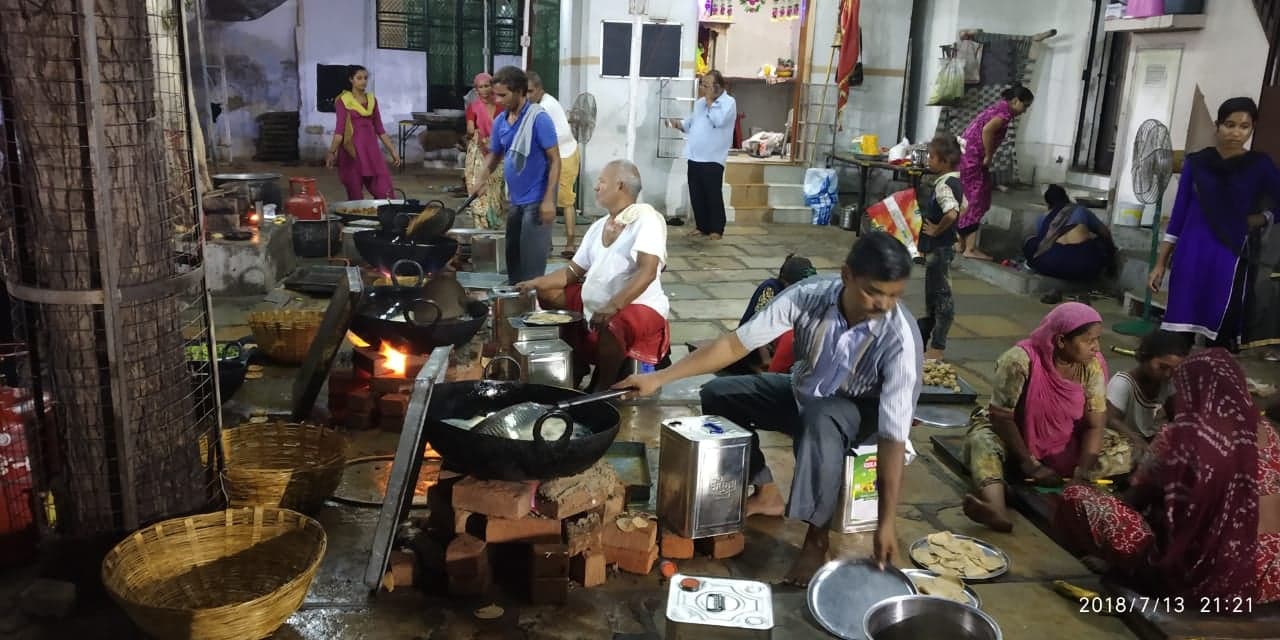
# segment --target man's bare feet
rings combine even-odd
[[[963,512],[968,518],[993,530],[1005,533],[1012,532],[1012,523],[1005,513],[972,494],[966,494],[963,500]]]
[[[829,533],[824,529],[810,524],[801,550],[784,579],[783,584],[803,588],[807,587],[814,574],[830,559],[829,548]]]
[[[971,259],[987,261],[994,261],[993,257],[978,249],[974,248],[964,252],[963,257]]]
[[[706,234],[695,228],[687,232],[686,236],[692,238],[704,237]]]
[[[924,356],[926,360],[942,360],[944,356],[945,352],[942,350],[930,348],[931,349],[926,350]]]
[[[745,504],[745,514],[747,518],[756,515],[772,517],[780,517],[784,515],[785,509],[785,501],[775,484],[770,483],[757,487],[755,493],[748,497]]]
[[[712,240],[721,240],[722,238],[722,234],[716,233],[711,233],[708,237]]]

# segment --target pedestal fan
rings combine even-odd
[[[575,210],[573,214],[577,217],[579,222],[591,223],[589,220],[581,220],[582,184],[586,166],[586,159],[585,148],[592,136],[596,123],[597,107],[595,97],[590,93],[581,93],[574,99],[568,115],[572,133],[578,144],[579,162],[579,169],[577,178]]]
[[[1163,198],[1172,174],[1173,154],[1169,131],[1163,123],[1152,118],[1142,123],[1135,137],[1133,150],[1132,179],[1134,193],[1138,201],[1144,205],[1155,204],[1155,212],[1152,220],[1150,252],[1148,258],[1148,274],[1154,267],[1159,249]],[[1142,318],[1118,323],[1112,329],[1122,335],[1141,336],[1151,332],[1159,326],[1152,319],[1152,290],[1144,286],[1145,291]]]

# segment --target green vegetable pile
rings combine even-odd
[[[206,361],[209,359],[208,354],[208,349],[206,344],[186,346],[185,351],[188,361]],[[241,346],[237,344],[218,344],[218,355],[219,359],[239,358],[242,354]]]

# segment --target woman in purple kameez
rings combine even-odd
[[[366,91],[368,82],[368,72],[363,66],[355,65],[350,68],[349,79],[351,89],[340,94],[335,101],[336,117],[335,133],[326,158],[326,166],[330,168],[337,164],[339,177],[345,188],[349,200],[362,199],[365,188],[375,198],[392,198],[393,186],[389,169],[378,145],[379,140],[390,154],[392,164],[398,168],[402,163],[394,146],[385,131],[375,97]]]
[[[1251,98],[1232,98],[1219,107],[1215,145],[1187,156],[1182,167],[1176,200],[1156,262],[1149,276],[1149,287],[1158,293],[1167,269],[1170,273],[1168,303],[1162,326],[1163,330],[1202,335],[1211,345],[1237,349],[1245,326],[1245,311],[1263,229],[1273,222],[1270,212],[1262,212],[1263,195],[1280,204],[1280,173],[1267,155],[1244,148],[1252,136],[1259,109]]]
[[[977,233],[982,219],[991,207],[994,184],[990,170],[996,151],[1003,142],[1012,119],[1026,112],[1034,99],[1032,92],[1021,85],[1016,85],[1003,92],[1002,99],[978,115],[966,128],[962,135],[965,145],[960,165],[961,182],[967,204],[958,221],[957,225],[963,257],[990,260],[990,256],[981,251],[977,245]]]

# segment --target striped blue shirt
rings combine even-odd
[[[899,304],[887,314],[849,327],[838,305],[844,283],[837,277],[812,277],[788,288],[748,322],[737,329],[736,334],[746,348],[753,350],[768,344],[789,330],[795,329],[795,363],[792,368],[793,390],[801,410],[809,399],[834,396],[879,399],[878,431],[881,437],[898,442],[907,441],[922,383],[923,343],[915,320],[903,305]]]
[[[695,162],[726,164],[737,119],[736,100],[727,93],[722,93],[708,109],[705,98],[700,98],[695,101],[693,115],[682,121],[682,128],[686,135],[686,159]]]

